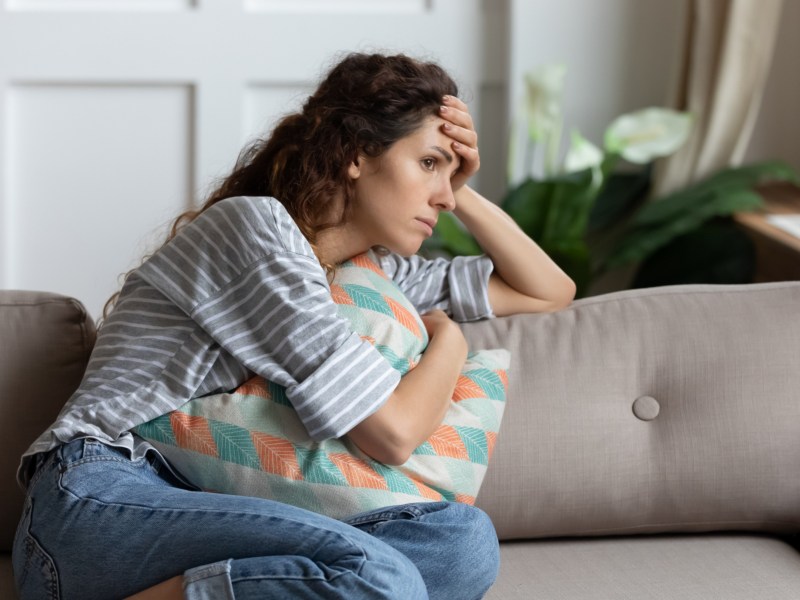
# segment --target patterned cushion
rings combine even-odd
[[[443,423],[406,463],[398,467],[385,466],[362,453],[347,437],[318,443],[311,440],[280,385],[255,377],[232,392],[195,399],[173,412],[137,427],[135,432],[155,445],[188,480],[205,490],[270,498],[341,519],[365,510],[409,502],[449,500],[473,504],[492,453],[505,404],[509,356],[506,350],[486,350],[470,353],[458,380],[452,401]],[[427,334],[418,312],[396,285],[380,270],[372,254],[365,254],[341,266],[331,287],[333,299],[353,330],[372,343],[402,375],[414,367],[427,344]]]

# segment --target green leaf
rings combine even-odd
[[[470,233],[463,228],[457,218],[450,213],[441,213],[432,236],[423,243],[423,252],[429,256],[439,253],[443,253],[453,256],[469,256],[482,254],[482,250]]]
[[[757,209],[763,204],[761,197],[752,190],[758,185],[771,181],[785,181],[798,182],[798,174],[793,168],[781,161],[769,161],[746,166],[725,169],[699,183],[644,206],[631,221],[630,229],[621,237],[600,268],[610,269],[643,260],[675,238],[688,233],[713,217],[730,215],[736,212]]]
[[[412,454],[427,455],[431,455],[436,456],[436,453],[431,444],[428,441],[424,442],[413,451]]]
[[[720,284],[752,283],[755,271],[755,251],[753,243],[748,236],[729,219],[719,219],[707,223],[689,233],[674,239],[656,252],[640,265],[631,285],[635,288],[697,283]]]
[[[530,237],[540,243],[558,240],[582,238],[585,234],[591,209],[599,187],[599,181],[594,177],[592,168],[577,172],[562,174],[543,180],[528,179],[508,193],[501,206]]]
[[[751,165],[726,169],[721,171],[701,182],[657,200],[647,205],[640,210],[632,224],[637,226],[644,225],[651,225],[671,220],[688,210],[693,210],[697,204],[705,201],[709,194],[723,195],[743,189],[751,189],[760,184],[770,181],[787,181],[798,182],[798,174],[793,168],[781,161],[769,161]]]
[[[343,284],[342,287],[357,306],[363,309],[368,309],[378,313],[393,317],[393,313],[381,294],[375,290],[367,287],[356,284]]]
[[[590,215],[588,229],[590,231],[598,231],[615,225],[643,201],[650,188],[652,169],[648,167],[632,173],[614,173],[606,180],[605,184],[596,199]]]
[[[295,449],[300,467],[306,482],[346,486],[350,485],[346,478],[330,459],[325,451],[317,446],[310,448],[304,448],[296,445]]]
[[[293,407],[286,394],[286,389],[285,387],[271,381],[269,381],[268,386],[271,398],[272,401],[278,404],[285,405],[283,406]]]
[[[577,289],[576,296],[581,297],[587,292],[591,277],[591,270],[590,253],[586,242],[582,239],[574,240],[559,240],[542,243],[541,247],[574,281]]]
[[[419,495],[419,490],[416,486],[405,473],[398,469],[393,467],[389,467],[377,461],[370,460],[369,465],[384,478],[388,488],[391,492],[415,495]]]
[[[704,194],[697,196],[695,202],[686,206],[682,212],[674,214],[671,220],[661,219],[652,226],[644,227],[635,227],[619,241],[616,247],[610,254],[606,262],[606,268],[614,268],[630,263],[644,260],[648,256],[674,239],[695,229],[711,218],[717,216],[727,216],[740,211],[752,210],[762,205],[763,201],[759,195],[748,189],[731,189],[727,187],[716,190],[706,190]]]
[[[520,227],[528,236],[535,240],[541,240],[554,184],[550,181],[539,181],[528,178],[509,192],[501,203],[501,207]]]
[[[496,372],[486,368],[477,368],[461,373],[476,383],[484,392],[487,398],[500,401],[505,401],[505,397],[506,391],[503,382],[500,377]]]
[[[209,419],[209,427],[219,452],[219,457],[223,460],[260,470],[261,464],[248,430],[232,424]]]
[[[456,426],[455,429],[462,441],[464,445],[471,462],[484,465],[488,465],[488,445],[485,432],[478,428],[462,426]]]
[[[387,362],[402,375],[404,375],[409,371],[410,367],[409,361],[406,357],[397,355],[391,347],[381,344],[376,344],[375,347]]]
[[[152,441],[156,441],[165,444],[174,446],[178,446],[174,433],[169,415],[167,414],[156,418],[148,422],[141,424],[135,428],[136,433],[142,437]]]
[[[553,179],[554,187],[541,238],[542,242],[558,240],[567,240],[582,239],[585,235],[588,226],[589,216],[598,192],[600,182],[596,180],[591,169],[574,173],[565,174]]]

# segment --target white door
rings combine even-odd
[[[132,267],[164,234],[158,230],[176,214],[200,201],[213,179],[227,173],[245,141],[269,128],[275,117],[295,107],[337,56],[347,51],[395,50],[437,60],[453,74],[472,99],[473,113],[491,115],[493,132],[483,141],[485,170],[493,171],[495,189],[502,178],[502,139],[505,129],[502,53],[485,54],[487,27],[501,27],[504,2],[469,0],[28,0],[5,0],[0,11],[0,288],[49,290],[76,296],[98,317],[106,298],[118,288],[118,276]],[[482,94],[494,107],[479,106]]]

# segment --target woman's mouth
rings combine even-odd
[[[421,224],[427,235],[428,238],[433,234],[433,230],[436,224],[436,221],[432,219],[417,218],[416,220]]]

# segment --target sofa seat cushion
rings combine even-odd
[[[539,598],[554,600],[706,600],[710,598],[723,598],[727,600],[787,600],[800,598],[800,552],[780,538],[746,534],[718,534],[714,535],[656,536],[568,539],[510,542],[501,544],[501,566],[498,581],[486,596],[486,600],[528,600]]]

